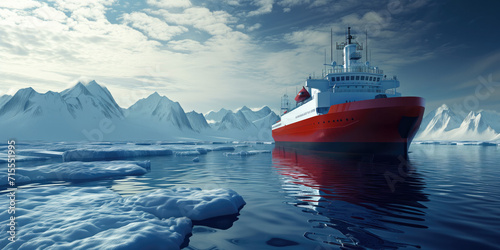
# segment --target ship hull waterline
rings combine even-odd
[[[411,143],[420,126],[425,108],[425,102],[423,98],[417,97],[393,97],[368,100],[332,105],[327,114],[319,115],[272,130],[272,135],[277,146],[300,148],[305,148],[318,151],[326,151],[340,153],[386,155],[407,155]]]

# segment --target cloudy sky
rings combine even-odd
[[[267,105],[278,111],[281,94],[293,94],[309,74],[321,74],[326,50],[330,61],[329,36],[332,28],[335,41],[343,41],[346,27],[350,25],[364,43],[364,31],[368,29],[371,63],[379,66],[388,75],[397,75],[401,82],[403,94],[426,97],[429,111],[443,103],[475,109],[482,108],[500,110],[500,80],[499,1],[463,1],[393,0],[387,1],[337,0],[141,0],[137,1],[115,0],[49,0],[45,1],[23,0],[1,0],[0,6],[0,95],[13,94],[20,88],[31,87],[40,92],[61,91],[81,80],[95,79],[111,91],[119,105],[126,108],[155,91],[181,103],[186,111],[206,112],[224,107],[232,109],[245,105],[255,108]],[[334,52],[335,60],[340,61]]]

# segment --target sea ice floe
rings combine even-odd
[[[193,220],[203,220],[219,216],[234,214],[238,212],[245,203],[242,197],[232,190],[224,189],[203,190],[198,188],[175,188],[173,189],[161,189],[145,194],[124,198],[124,204],[128,205],[155,215],[160,218],[179,217],[185,216]]]
[[[17,221],[17,242],[11,242],[5,237],[0,238],[0,247],[7,249],[42,249],[47,248],[70,249],[179,249],[187,234],[191,232],[191,221],[186,218],[171,218],[161,220],[150,214],[124,206],[119,195],[104,187],[88,188],[60,187],[38,188],[17,191],[17,195],[21,201],[17,205],[16,215]],[[1,211],[0,218],[3,224],[7,224],[10,216],[7,211]],[[3,235],[7,235],[7,227],[1,227],[0,231]]]
[[[47,160],[50,158],[46,157],[29,156],[23,155],[15,155],[15,160],[16,162],[35,161],[40,161]],[[0,163],[7,163],[8,161],[8,154],[4,153],[0,153]]]
[[[244,157],[254,155],[267,153],[271,153],[271,151],[269,150],[252,150],[248,151],[243,151],[231,153],[228,152],[223,154],[226,156],[237,156]]]
[[[150,161],[111,161],[107,162],[68,162],[44,165],[35,167],[16,168],[15,183],[19,185],[34,182],[40,182],[60,180],[65,181],[83,181],[103,179],[112,177],[136,175],[144,175],[150,168]],[[0,186],[7,186],[7,171],[4,173],[0,172]]]
[[[231,146],[220,146],[218,147],[212,148],[212,151],[234,151],[235,149],[235,147]]]
[[[193,156],[200,155],[200,152],[196,150],[191,150],[189,151],[178,151],[174,152],[174,155],[177,156]]]
[[[71,150],[64,152],[63,157],[63,161],[91,161],[114,160],[132,158],[138,157],[155,156],[159,156],[172,155],[173,151],[169,149],[157,148],[136,148],[138,149],[130,148],[113,148],[85,149],[79,149]]]
[[[168,190],[158,190],[129,197],[123,198],[116,193],[104,187],[72,187],[59,186],[55,187],[44,187],[18,190],[16,198],[20,201],[16,204],[16,242],[11,242],[7,238],[9,227],[5,226],[0,227],[0,234],[7,236],[0,238],[0,248],[7,249],[123,249],[179,249],[186,237],[192,230],[192,223],[190,219],[203,219],[238,213],[238,209],[245,204],[242,198],[235,191],[223,189],[212,190],[190,189],[183,188]],[[0,212],[0,222],[4,225],[8,224],[11,215],[6,208]],[[8,208],[9,199],[0,199],[0,205]]]
[[[31,156],[49,158],[62,158],[62,156],[64,152],[47,150],[39,149],[29,149],[25,150],[18,150],[18,152],[17,153],[24,156]]]

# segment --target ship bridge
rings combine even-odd
[[[321,78],[314,78],[310,77],[306,80],[305,85],[312,96],[312,98],[319,107],[328,107],[337,104],[378,98],[397,97],[402,95],[396,91],[400,84],[396,77],[387,77],[382,70],[375,66],[371,66],[368,60],[362,61],[362,55],[363,45],[352,40],[354,39],[349,26],[346,36],[346,42],[336,44],[336,48],[343,51],[343,64],[338,66],[336,62],[327,65],[331,68],[323,72]]]

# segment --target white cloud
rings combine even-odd
[[[248,14],[248,16],[254,16],[271,13],[273,8],[274,0],[254,0],[253,4],[259,7],[257,10],[251,11]]]
[[[183,39],[185,40],[170,41],[168,44],[169,48],[170,48],[177,51],[183,51],[190,52],[199,51],[203,49],[205,47],[197,41],[189,39]]]
[[[41,19],[46,20],[60,21],[59,22],[66,20],[68,18],[65,13],[56,9],[45,4],[42,7],[38,8],[33,11],[34,14]]]
[[[302,83],[309,73],[320,75],[324,58],[324,48],[328,48],[330,27],[334,28],[338,38],[342,38],[347,23],[363,27],[366,22],[384,24],[378,35],[370,40],[380,53],[373,53],[385,70],[385,63],[404,64],[403,58],[412,61],[433,56],[429,54],[417,54],[418,48],[401,55],[394,42],[389,44],[382,42],[382,38],[394,36],[391,20],[376,12],[362,13],[337,19],[335,23],[312,27],[301,27],[305,22],[294,24],[294,31],[287,34],[278,33],[270,37],[258,37],[254,34],[248,35],[244,33],[261,28],[261,24],[268,28],[267,23],[248,23],[242,11],[248,11],[248,3],[260,6],[252,14],[257,15],[271,12],[274,1],[245,1],[225,0],[235,5],[226,11],[215,11],[205,7],[188,7],[173,10],[159,9],[122,14],[123,23],[111,23],[106,15],[113,7],[114,0],[91,0],[87,1],[65,0],[49,0],[49,4],[42,4],[30,10],[0,9],[0,59],[10,63],[3,64],[0,70],[2,85],[17,88],[32,86],[39,91],[62,90],[81,76],[86,76],[106,85],[116,98],[119,104],[125,107],[155,91],[181,103],[186,110],[194,109],[202,112],[223,107],[234,108],[244,105],[255,106],[272,103],[279,105],[279,95],[284,92],[286,86],[294,86]],[[412,34],[426,26],[418,24],[398,24],[405,34]],[[288,43],[294,46],[277,46],[271,52],[266,46],[270,39],[277,44]],[[248,95],[250,87],[255,94]],[[206,98],[216,94],[219,98]],[[409,39],[413,37],[401,37],[398,39]],[[309,1],[310,5],[320,1]]]
[[[279,5],[288,7],[292,7],[305,4],[310,3],[310,0],[282,0],[278,2]]]
[[[261,28],[262,25],[259,23],[257,23],[253,25],[249,27],[248,26],[248,31],[253,31],[258,29]]]
[[[186,25],[195,27],[197,29],[205,31],[212,35],[222,35],[231,32],[232,30],[227,24],[236,22],[236,19],[226,12],[224,11],[210,11],[209,9],[201,7],[194,7],[183,10],[181,13],[175,13],[165,10],[153,11],[153,13],[157,13],[163,16],[163,17],[167,22],[174,23],[181,25]]]
[[[188,0],[147,0],[147,3],[150,5],[163,8],[177,8],[175,7],[186,8],[192,6],[191,2]]]
[[[302,5],[311,4],[308,6],[312,7],[316,7],[325,5],[329,3],[329,0],[312,0],[314,1],[308,0],[282,0],[277,3],[282,6],[287,7],[286,9],[291,9],[291,7],[294,7]]]
[[[31,0],[3,0],[1,1],[0,2],[0,8],[19,9],[28,9],[41,6],[41,5],[39,2]]]
[[[134,12],[130,14],[124,14],[123,19],[126,24],[130,24],[131,26],[140,30],[146,33],[150,37],[154,39],[166,41],[170,40],[174,36],[185,32],[189,29],[181,26],[170,26],[166,23],[159,19],[155,17],[150,16],[144,13]]]
[[[325,30],[321,31],[316,30],[312,29],[304,29],[306,30],[296,31],[285,35],[285,40],[293,44],[298,45],[302,47],[307,46],[311,46],[324,47],[330,44],[329,37],[330,39],[330,33]]]

